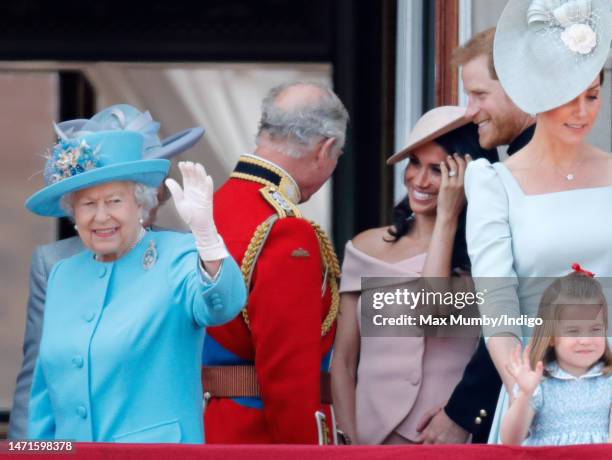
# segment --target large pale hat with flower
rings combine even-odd
[[[497,24],[494,42],[494,65],[501,84],[514,103],[525,112],[534,114],[547,111],[569,102],[585,90],[594,81],[606,62],[612,38],[612,0],[509,0]]]
[[[151,116],[149,112],[142,112],[126,103],[107,108],[90,119],[71,120],[54,125],[59,140],[48,153],[44,173],[44,177],[46,186],[28,198],[25,204],[26,208],[38,215],[59,217],[67,215],[59,203],[65,194],[97,185],[115,181],[133,181],[157,188],[167,175],[170,165],[169,158],[193,146],[200,138],[204,132],[202,128],[190,128],[161,141],[157,135],[160,125]]]

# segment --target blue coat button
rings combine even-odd
[[[106,275],[107,271],[106,267],[105,266],[101,266],[99,269],[98,275],[101,279],[102,278]]]
[[[87,417],[87,408],[81,405],[77,407],[76,412],[79,417],[83,419],[86,419]]]
[[[83,318],[86,322],[90,322],[95,318],[96,314],[94,311],[91,311],[84,314],[83,313]]]
[[[82,356],[78,355],[77,355],[72,358],[72,362],[74,366],[78,368],[82,368],[84,363]]]

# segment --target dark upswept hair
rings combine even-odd
[[[492,162],[498,161],[497,149],[484,149],[479,145],[477,124],[470,123],[432,140],[437,144],[449,155],[457,153],[463,156],[469,153],[472,159],[485,158]],[[396,242],[410,231],[414,222],[407,195],[392,209],[392,226],[387,230],[392,239],[384,239],[392,243]],[[466,212],[465,206],[458,219],[458,223],[454,241],[451,262],[452,269],[458,269],[470,271],[471,266],[468,254],[465,234]]]

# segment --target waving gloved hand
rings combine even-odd
[[[230,256],[223,241],[217,232],[213,218],[213,182],[211,177],[207,175],[203,166],[199,163],[187,162],[179,162],[178,166],[183,178],[183,189],[174,179],[168,179],[164,182],[170,191],[178,213],[192,231],[200,257],[204,261],[215,261]]]

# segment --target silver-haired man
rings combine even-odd
[[[241,157],[230,178],[215,195],[215,221],[229,251],[241,267],[249,283],[249,300],[241,316],[224,326],[208,329],[203,358],[203,381],[207,406],[205,412],[205,435],[207,443],[307,443],[328,442],[326,426],[316,425],[315,412],[323,412],[331,420],[329,412],[330,394],[328,369],[338,305],[338,263],[332,246],[325,234],[317,225],[303,218],[296,205],[309,199],[330,177],[342,152],[348,115],[339,98],[327,87],[314,83],[294,83],[273,88],[263,102],[256,152]]]

